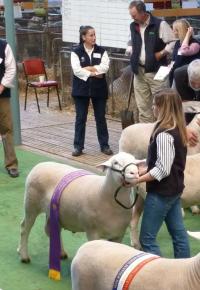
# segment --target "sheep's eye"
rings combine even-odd
[[[115,160],[114,165],[118,165],[119,164],[117,160],[116,162]]]

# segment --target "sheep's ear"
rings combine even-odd
[[[106,168],[107,170],[107,168],[112,166],[110,165],[112,165],[110,160],[108,160],[104,162],[100,164],[99,164],[95,166],[103,171],[105,171]]]
[[[138,160],[136,158],[135,162],[137,166],[142,167],[146,166],[146,159]]]
[[[146,159],[139,160],[137,159],[136,158],[135,163],[137,166],[137,167],[141,169],[142,168],[146,167],[147,166],[146,161]]]

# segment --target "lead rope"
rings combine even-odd
[[[122,207],[125,209],[129,209],[133,208],[133,207],[135,204],[138,198],[138,187],[135,189],[137,190],[135,196],[133,203],[128,207],[119,201],[119,199],[117,199],[117,196],[120,190],[123,186],[119,186],[117,190],[115,191],[114,198],[117,203]]]

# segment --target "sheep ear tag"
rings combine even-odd
[[[105,171],[105,169],[110,168],[112,164],[111,163],[110,159],[100,164],[96,165],[96,168],[98,168],[102,170],[103,171]]]

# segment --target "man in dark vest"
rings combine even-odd
[[[134,76],[134,89],[135,97],[139,112],[139,122],[150,122],[154,121],[152,109],[152,99],[155,92],[165,87],[168,87],[168,78],[162,81],[154,80],[155,75],[161,65],[167,65],[167,54],[172,53],[175,42],[175,40],[173,32],[169,25],[164,21],[153,16],[150,13],[146,12],[146,7],[143,1],[138,0],[136,1],[132,1],[129,6],[129,13],[134,21],[130,25],[132,45],[131,65]]]
[[[13,140],[13,136],[12,119],[10,101],[10,89],[13,85],[12,83],[16,73],[16,65],[14,57],[10,46],[4,40],[0,39],[0,134],[1,134],[4,151],[5,159],[5,167],[8,173],[12,177],[16,177],[19,175],[18,168],[18,163],[15,152]]]

